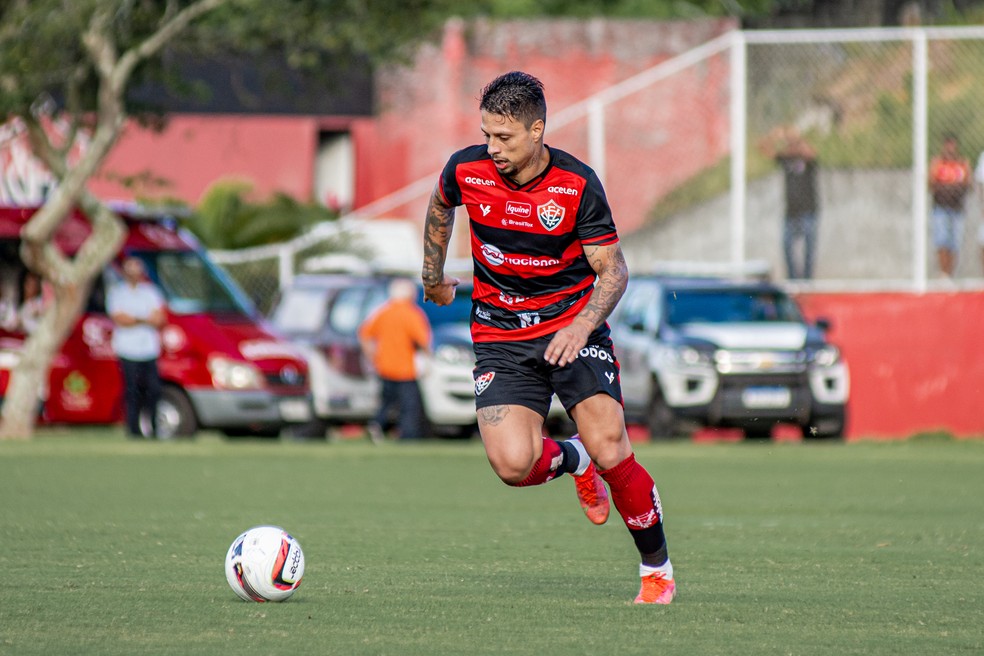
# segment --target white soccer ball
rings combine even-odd
[[[229,585],[238,596],[246,601],[267,602],[279,602],[289,598],[300,584],[303,576],[305,563],[303,552],[298,541],[280,527],[265,525],[251,528],[237,537],[230,546],[225,561],[225,572]]]

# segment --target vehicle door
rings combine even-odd
[[[655,343],[660,311],[660,287],[654,280],[632,280],[617,309],[612,324],[612,334],[620,367],[620,374],[623,397],[627,407],[634,409],[646,408],[652,396],[652,373],[648,357]]]

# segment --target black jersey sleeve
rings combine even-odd
[[[589,245],[606,245],[618,242],[617,231],[609,204],[601,182],[592,170],[587,176],[583,193],[583,197],[578,209],[576,226],[578,236],[582,243]]]
[[[462,204],[462,195],[460,186],[457,180],[456,172],[462,151],[457,151],[450,157],[441,174],[439,182],[439,192],[449,207],[456,207]]]

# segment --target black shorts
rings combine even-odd
[[[552,365],[545,360],[544,353],[553,336],[549,335],[531,340],[475,343],[476,366],[474,371],[476,407],[480,408],[498,405],[522,405],[546,417],[550,406],[552,393],[556,393],[568,413],[578,403],[599,393],[607,394],[622,404],[619,369],[607,328],[594,331],[575,361],[563,367]]]

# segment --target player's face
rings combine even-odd
[[[481,115],[482,123],[481,129],[485,137],[488,152],[500,174],[513,179],[524,178],[524,173],[538,164],[537,154],[542,146],[543,121],[538,119],[528,129],[522,122],[509,117],[482,111]],[[531,178],[540,171],[532,171]]]

